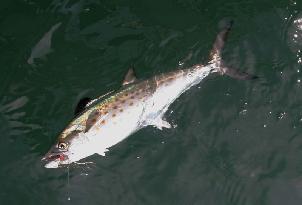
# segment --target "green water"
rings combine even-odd
[[[154,205],[163,204],[246,205],[302,205],[302,81],[301,51],[302,45],[302,2],[291,0],[242,1],[238,0],[165,0],[161,1],[125,0],[2,0],[0,4],[0,194],[0,204],[109,204]],[[93,156],[86,160],[95,163],[71,168],[69,180],[66,169],[45,169],[39,161],[54,142],[58,134],[73,117],[74,108],[81,97],[94,97],[118,88],[128,67],[134,62],[138,78],[145,79],[159,73],[186,67],[198,62],[205,62],[221,21],[232,17],[234,25],[222,56],[228,65],[256,74],[261,78],[255,81],[240,81],[221,76],[211,76],[183,95],[172,106],[165,117],[177,128],[161,131],[151,127],[143,129],[112,148],[105,157]],[[27,64],[32,50],[46,33],[59,21],[62,25],[53,32],[51,44],[52,52],[34,59],[34,63]]]

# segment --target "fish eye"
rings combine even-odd
[[[65,142],[61,142],[58,144],[58,148],[62,150],[65,150],[67,148],[67,144]]]

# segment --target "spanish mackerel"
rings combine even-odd
[[[45,168],[57,168],[62,165],[71,164],[94,154],[98,154],[104,156],[110,147],[120,142],[130,135],[147,126],[153,126],[159,129],[166,128],[171,128],[171,124],[164,119],[164,115],[172,103],[183,93],[193,86],[199,83],[211,73],[225,74],[238,79],[253,79],[255,76],[226,67],[221,58],[221,53],[223,46],[232,24],[231,23],[219,32],[217,36],[210,54],[210,60],[207,65],[197,64],[186,69],[174,71],[155,76],[149,79],[142,81],[137,80],[132,69],[130,69],[125,78],[121,89],[104,97],[101,97],[89,102],[86,100],[87,105],[82,109],[79,110],[80,112],[68,125],[59,136],[57,142],[53,145],[48,153],[41,159],[46,162]]]

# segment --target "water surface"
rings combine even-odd
[[[302,203],[302,81],[302,61],[302,5],[297,1],[290,1],[190,0],[143,1],[55,0],[3,0],[0,4],[0,125],[0,182],[0,204],[160,204],[251,205],[297,205]],[[161,131],[151,127],[143,129],[112,148],[105,157],[93,156],[88,159],[92,164],[70,168],[69,181],[67,169],[45,169],[39,160],[54,142],[60,132],[73,117],[74,108],[82,97],[94,97],[119,88],[124,75],[132,63],[139,78],[145,79],[156,74],[186,67],[198,62],[207,62],[208,54],[219,28],[220,21],[232,18],[234,25],[222,56],[228,65],[258,75],[260,79],[250,82],[239,81],[222,76],[211,76],[200,84],[183,95],[172,106],[165,117],[177,128]],[[52,30],[56,24],[60,26]],[[28,61],[32,55],[33,61]]]

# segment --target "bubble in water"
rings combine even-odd
[[[281,112],[278,117],[278,119],[282,119],[286,116],[286,112]]]
[[[262,126],[265,128],[268,126],[265,124]]]
[[[302,18],[300,19],[294,20],[294,23],[297,24],[302,23]]]
[[[296,54],[298,63],[301,64],[302,62],[301,56],[300,49],[302,45],[302,13],[301,13],[297,15],[297,17],[290,26],[288,30],[288,44],[293,53]]]
[[[243,109],[245,110],[240,111],[241,116],[242,115],[246,115],[247,113],[247,109]]]

